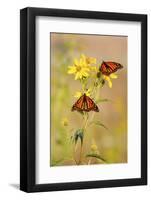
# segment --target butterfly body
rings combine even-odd
[[[103,74],[107,76],[108,76],[113,73],[117,71],[119,69],[123,68],[123,67],[120,63],[108,61],[109,62],[105,62],[103,61],[100,67],[100,70],[102,73]]]
[[[87,112],[92,111],[99,112],[99,108],[98,107],[90,97],[89,97],[84,93],[76,102],[72,107],[71,111],[72,109],[72,111],[76,110],[79,111],[83,111]]]

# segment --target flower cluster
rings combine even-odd
[[[80,141],[81,143],[81,147],[80,152],[79,159],[74,161],[78,164],[82,163],[82,152],[84,136],[87,131],[88,127],[92,125],[93,124],[104,128],[107,129],[105,125],[102,122],[94,120],[94,112],[92,115],[92,112],[89,114],[90,111],[99,112],[99,108],[97,104],[105,100],[103,99],[98,99],[99,94],[99,90],[104,86],[107,81],[109,88],[112,88],[112,79],[116,79],[118,77],[115,73],[117,70],[122,68],[123,66],[121,64],[113,62],[105,62],[103,61],[101,65],[96,63],[97,62],[96,58],[92,57],[88,57],[83,54],[82,54],[79,59],[75,58],[73,64],[74,65],[68,66],[68,74],[74,75],[74,79],[80,81],[81,85],[81,90],[76,92],[74,96],[75,97],[79,99],[72,105],[71,111],[75,111],[75,110],[82,114],[83,119],[82,122],[82,127],[81,127],[74,131],[74,133],[71,137],[76,147],[77,142]],[[103,162],[107,162],[102,157],[95,142],[93,142],[90,149],[91,149],[86,156],[86,158],[90,160],[88,160],[88,164],[90,164],[93,160],[94,159],[102,163]],[[68,121],[65,117],[62,121],[62,125],[64,126],[68,126]],[[106,98],[105,101],[107,100]]]
[[[117,79],[117,75],[114,73],[112,73],[108,75],[103,74],[99,67],[99,65],[97,63],[96,58],[92,57],[88,57],[83,54],[81,54],[79,61],[76,57],[74,60],[73,65],[69,66],[68,67],[68,74],[72,74],[75,75],[75,80],[82,80],[90,78],[92,78],[96,77],[96,79],[101,79],[101,81],[107,81],[108,83],[109,88],[112,88],[112,79]],[[81,92],[77,92],[75,95],[75,97],[77,97],[81,96],[82,93]],[[90,96],[90,90],[91,90],[90,88],[87,92],[87,96]]]
[[[86,57],[83,53],[78,61],[78,59],[74,59],[74,61],[73,65],[68,67],[68,74],[74,74],[75,76],[75,80],[76,80],[80,79],[78,80],[84,79],[90,76],[90,74],[92,71],[96,71],[96,66],[93,66],[93,64],[96,64],[96,59],[92,57]]]

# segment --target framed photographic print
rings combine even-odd
[[[147,16],[140,14],[113,13],[39,8],[26,8],[21,10],[20,15],[20,128],[20,189],[27,192],[32,192],[62,190],[92,188],[114,187],[138,185],[143,185],[147,184]]]

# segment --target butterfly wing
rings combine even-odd
[[[72,109],[70,110],[75,111],[73,110],[83,111],[82,107],[83,108],[84,99],[84,95],[82,95],[76,102],[72,107]]]
[[[85,95],[86,106],[85,111],[87,111],[88,112],[92,110],[96,112],[99,112],[99,108],[98,107],[91,98]]]
[[[89,97],[84,94],[85,95],[81,96],[73,106],[72,109],[72,111],[76,110],[79,111],[83,111],[87,112],[92,111],[99,112],[99,108],[98,107],[90,97]]]
[[[107,62],[103,62],[101,65],[100,70],[102,73],[103,74],[109,76],[110,74],[115,72],[119,69],[123,68],[123,66],[119,63],[109,61]]]

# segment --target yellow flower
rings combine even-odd
[[[95,64],[96,63],[96,59],[92,57],[86,57],[83,53],[80,57],[80,60],[74,59],[74,64],[72,66],[68,66],[68,74],[74,74],[75,76],[75,80],[79,79],[86,78],[90,75],[89,72],[92,71],[96,71],[96,66],[91,66],[91,64]]]
[[[69,122],[67,118],[63,118],[61,122],[62,125],[64,126],[68,126]]]
[[[87,57],[83,54],[80,56],[84,59],[82,60],[86,60],[84,61],[88,64],[96,64],[96,58],[92,57]]]
[[[74,97],[79,98],[83,95],[83,93],[78,91],[77,91],[74,96]],[[90,87],[87,91],[85,91],[86,96],[90,96],[91,92],[91,91]]]
[[[91,152],[97,154],[99,154],[99,151],[95,141],[94,140],[93,138],[91,146]]]
[[[77,91],[74,96],[74,97],[79,98],[82,96],[82,92]]]
[[[69,66],[68,69],[68,74],[75,74],[75,80],[85,78],[89,76],[89,73],[88,73],[90,70],[87,66],[83,59],[81,57],[79,61],[76,59],[74,59],[74,64],[73,66]]]
[[[98,148],[96,144],[92,144],[91,147],[91,151],[97,151],[98,149]]]
[[[92,71],[97,71],[97,67],[95,66],[90,65],[92,64],[96,64],[96,58],[92,57],[87,57],[83,54],[82,53],[81,57],[87,65],[88,68]]]
[[[108,81],[108,85],[111,89],[112,87],[112,80],[110,79],[116,79],[118,76],[115,74],[113,73],[108,76],[104,75],[103,74],[103,78],[107,81]]]

